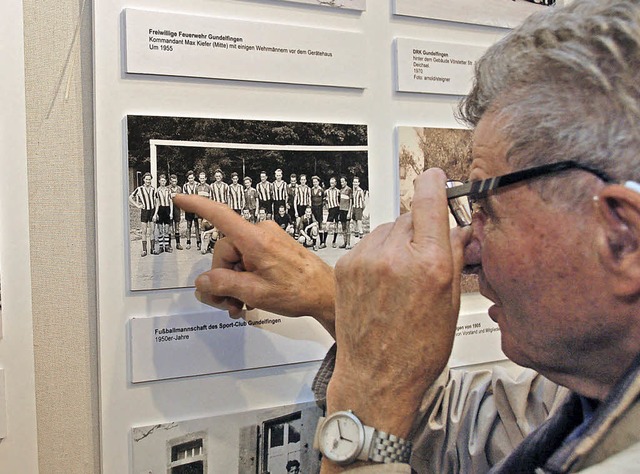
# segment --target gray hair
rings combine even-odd
[[[475,66],[475,80],[472,90],[459,106],[459,115],[468,125],[475,126],[486,112],[494,114],[501,127],[500,132],[510,145],[507,155],[508,162],[516,169],[570,159],[599,168],[618,180],[640,180],[640,0],[576,0],[567,7],[550,9],[531,16],[518,28],[490,48]]]

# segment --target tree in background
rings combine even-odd
[[[149,140],[158,139],[211,142],[288,145],[367,145],[367,129],[365,125],[215,119],[181,117],[127,116],[128,162],[133,184],[136,174],[150,171],[150,153]],[[366,152],[313,152],[186,147],[182,146],[162,146],[157,148],[158,172],[175,173],[182,182],[188,170],[205,171],[209,177],[219,167],[227,175],[233,171],[256,179],[262,169],[270,173],[279,168],[283,169],[286,180],[290,173],[317,174],[327,181],[330,175],[360,175],[363,187],[368,187],[368,165]]]

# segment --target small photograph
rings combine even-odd
[[[182,474],[231,473],[245,474],[251,473],[290,474],[317,473],[320,469],[320,458],[312,449],[317,422],[322,413],[314,401],[300,404],[212,417],[132,428],[133,460],[133,472],[137,474]]]
[[[366,9],[366,0],[279,0],[287,2],[294,3],[325,6],[328,7],[339,8],[363,11]]]
[[[425,170],[434,167],[442,168],[451,180],[467,181],[471,162],[471,147],[472,131],[466,129],[408,127],[397,127],[399,148],[398,156],[400,183],[400,213],[403,214],[410,211],[414,192],[413,183],[414,179]],[[477,275],[463,275],[462,282],[462,293],[474,292],[478,291]],[[458,225],[450,212],[450,227]]]
[[[549,7],[562,6],[566,0],[485,0],[481,2],[474,0],[395,0],[394,13],[400,15],[476,24],[508,28],[513,28],[520,24],[531,14]]]
[[[225,204],[252,224],[273,219],[294,239],[332,266],[369,231],[369,210],[367,129],[365,125],[147,116],[127,116],[128,151],[128,256],[130,263],[131,291],[190,287],[199,273],[209,270],[216,243],[223,235],[209,222],[196,215],[184,212],[172,204],[177,193],[197,194]]]

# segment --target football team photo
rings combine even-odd
[[[145,290],[190,287],[197,275],[209,268],[217,241],[225,236],[212,223],[194,214],[183,211],[172,203],[178,193],[195,194],[224,204],[253,225],[271,219],[298,243],[332,265],[369,231],[368,199],[367,126],[359,125],[295,122],[283,122],[174,117],[127,116],[128,151],[128,194],[126,200],[129,214],[128,253],[130,264],[131,290]]]

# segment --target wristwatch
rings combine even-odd
[[[320,417],[314,440],[314,449],[318,450],[329,460],[341,466],[349,465],[357,460],[385,463],[408,463],[410,457],[412,444],[408,441],[391,434],[386,433],[369,426],[364,425],[350,409],[349,411],[337,411],[327,417]]]

